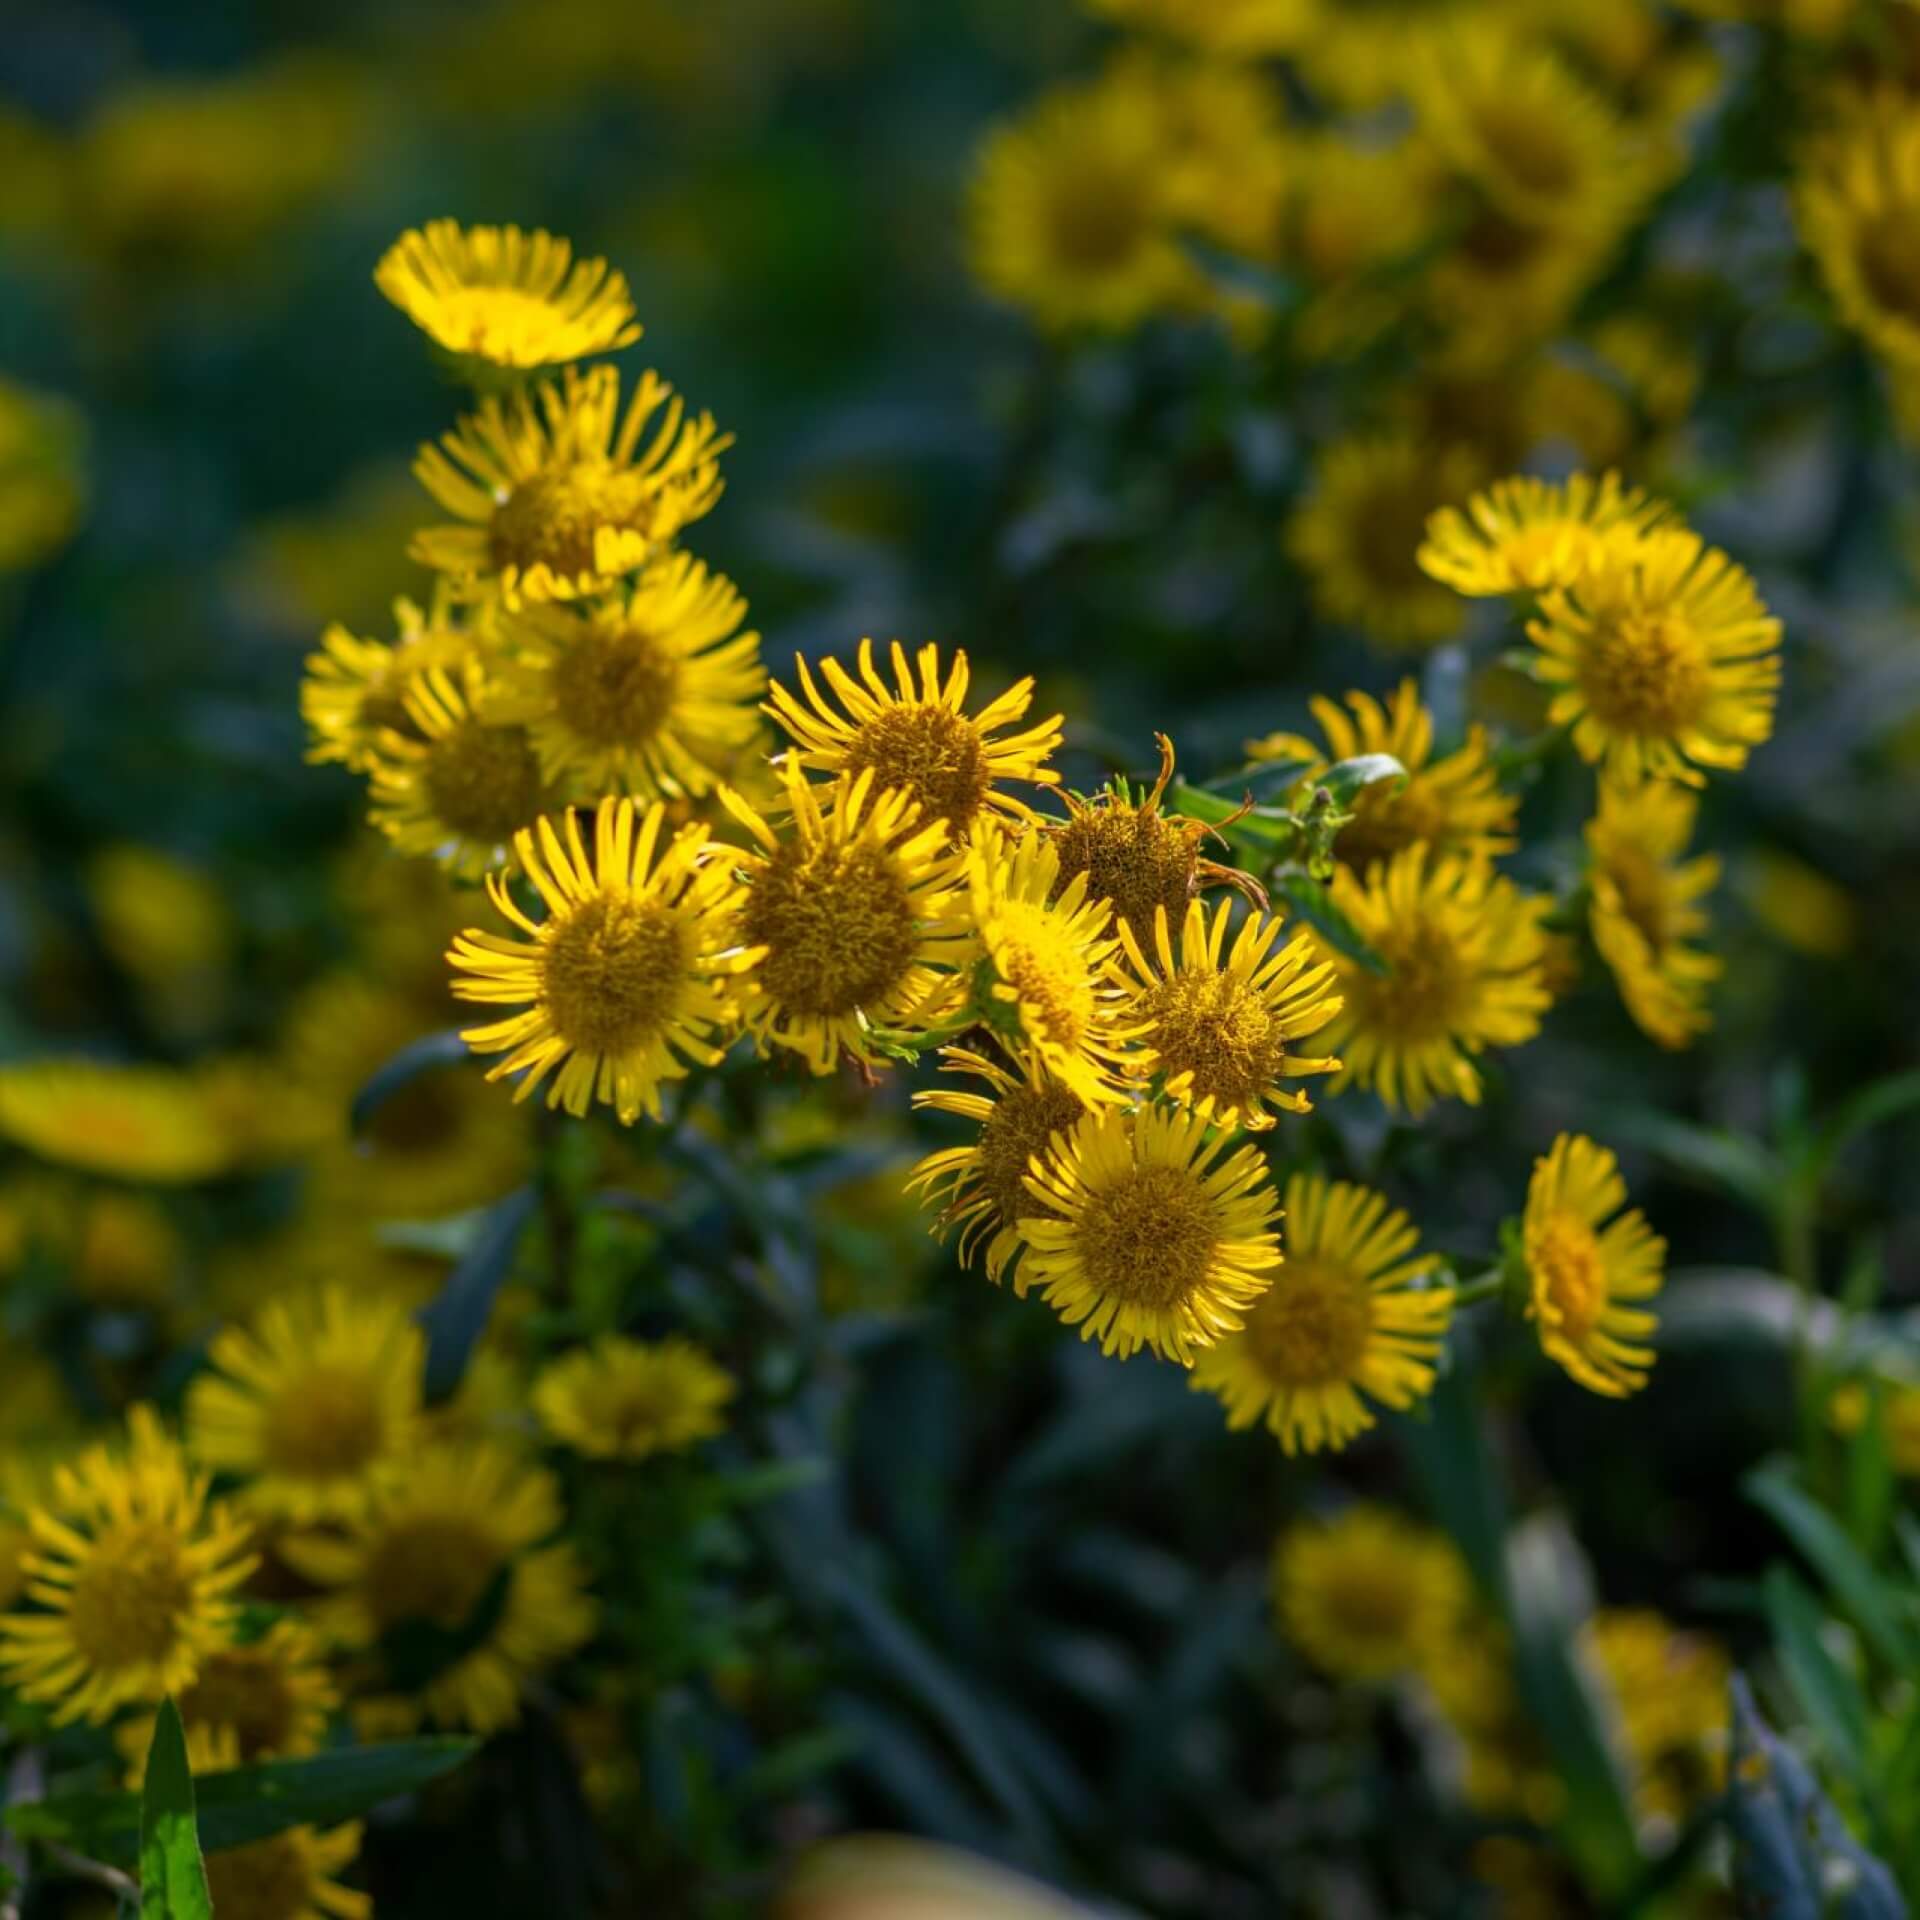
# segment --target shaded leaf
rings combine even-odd
[[[1763,1589],[1768,1617],[1783,1670],[1801,1708],[1806,1713],[1832,1763],[1857,1785],[1865,1782],[1867,1765],[1867,1707],[1855,1678],[1836,1662],[1822,1639],[1823,1616],[1812,1594],[1789,1568],[1776,1566],[1766,1574]]]
[[[150,1742],[139,1809],[139,1871],[141,1920],[212,1920],[212,1910],[196,1824],[194,1787],[181,1719],[171,1698],[162,1701]]]
[[[458,1030],[448,1029],[424,1036],[401,1049],[378,1068],[354,1095],[349,1109],[350,1129],[356,1136],[364,1132],[372,1118],[387,1101],[420,1076],[464,1063],[471,1055]]]
[[[1340,808],[1347,808],[1363,788],[1382,781],[1405,782],[1408,777],[1406,766],[1394,756],[1380,752],[1355,756],[1335,763],[1320,774],[1314,782],[1316,788],[1326,790]]]
[[[1822,1179],[1834,1160],[1857,1137],[1908,1112],[1920,1110],[1920,1070],[1910,1070],[1876,1081],[1844,1101],[1819,1127],[1808,1155],[1810,1173],[1816,1182]]]
[[[1643,1147],[1676,1169],[1716,1189],[1742,1199],[1764,1218],[1775,1217],[1787,1175],[1777,1158],[1763,1146],[1742,1136],[1642,1110],[1620,1114],[1611,1123],[1614,1138]]]
[[[534,1210],[535,1194],[531,1187],[519,1189],[490,1210],[470,1247],[433,1301],[420,1314],[428,1341],[424,1392],[429,1403],[443,1402],[457,1392],[473,1352],[484,1333],[498,1292],[510,1269],[521,1236]]]

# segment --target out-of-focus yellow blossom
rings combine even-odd
[[[370,126],[363,78],[353,68],[326,56],[304,55],[218,79],[156,79],[115,90],[78,134],[72,161],[74,230],[82,243],[129,269],[209,267],[246,259],[277,230],[343,184],[368,153]]]
[[[1403,434],[1342,439],[1325,448],[1316,464],[1311,489],[1286,530],[1286,548],[1309,575],[1316,607],[1328,618],[1359,627],[1371,637],[1391,647],[1425,650],[1454,637],[1464,618],[1457,599],[1428,578],[1416,558],[1429,517],[1443,505],[1468,493],[1478,476],[1475,458],[1463,447],[1429,447]]]
[[[794,759],[802,768],[829,774],[874,772],[877,789],[900,788],[920,806],[925,821],[944,820],[956,842],[967,838],[977,820],[998,815],[1018,827],[1035,818],[1030,808],[1000,783],[1056,786],[1060,776],[1046,764],[1060,743],[1062,718],[1058,713],[1011,734],[1003,731],[1024,719],[1032,703],[1033,679],[1021,678],[973,715],[965,710],[972,672],[966,652],[957,650],[943,679],[936,645],[922,645],[910,667],[905,648],[896,640],[890,646],[891,686],[875,665],[872,640],[863,638],[857,653],[858,680],[833,657],[822,662],[821,673],[834,700],[821,690],[804,658],[794,660],[801,696],[774,681],[766,711],[794,741]]]
[[[1333,846],[1336,858],[1362,873],[1410,846],[1425,845],[1437,855],[1457,854],[1486,861],[1513,850],[1518,800],[1500,789],[1484,731],[1475,725],[1459,749],[1433,758],[1434,723],[1411,677],[1401,681],[1384,705],[1365,693],[1349,692],[1343,706],[1321,695],[1309,702],[1324,743],[1291,733],[1276,733],[1246,744],[1252,762],[1297,759],[1307,764],[1298,787],[1307,794],[1335,762],[1380,753],[1398,759],[1408,778],[1368,782],[1353,798],[1351,821],[1340,829]]]
[[[351,770],[366,771],[374,764],[385,733],[391,731],[416,744],[426,737],[408,706],[408,694],[429,670],[458,673],[466,662],[492,647],[490,632],[457,619],[441,594],[436,596],[431,615],[404,597],[392,603],[397,639],[391,643],[359,637],[335,621],[321,634],[318,650],[308,656],[300,693],[301,714],[309,733],[308,760],[315,763],[338,762]]]
[[[29,569],[52,557],[72,538],[84,516],[87,500],[84,429],[80,414],[67,403],[0,377],[0,575]]]
[[[423,1723],[489,1734],[518,1720],[525,1685],[592,1635],[597,1614],[572,1545],[553,1541],[563,1517],[556,1479],[499,1445],[467,1443],[428,1448],[383,1475],[371,1503],[339,1533],[288,1538],[282,1552],[297,1571],[330,1591],[310,1608],[314,1624],[348,1653],[347,1677],[362,1724],[403,1732]],[[445,1640],[444,1663],[425,1678],[388,1676],[379,1650],[396,1635]]]
[[[1523,1257],[1531,1296],[1527,1314],[1536,1322],[1542,1350],[1578,1383],[1596,1393],[1619,1398],[1641,1389],[1655,1360],[1650,1341],[1658,1320],[1646,1307],[1663,1283],[1666,1242],[1653,1232],[1639,1208],[1622,1213],[1628,1193],[1613,1153],[1584,1136],[1562,1134],[1537,1162],[1528,1190],[1523,1227]]]
[[[1525,895],[1482,861],[1433,854],[1416,844],[1376,866],[1363,878],[1340,866],[1332,883],[1333,900],[1385,964],[1377,973],[1316,935],[1337,977],[1346,1004],[1324,1038],[1345,1064],[1334,1091],[1351,1082],[1373,1089],[1389,1107],[1419,1117],[1437,1098],[1452,1097],[1477,1105],[1482,1087],[1477,1058],[1488,1046],[1517,1047],[1536,1035],[1549,1002],[1542,974],[1545,952],[1541,920],[1549,902]]]
[[[1861,1380],[1847,1381],[1834,1390],[1827,1407],[1828,1421],[1836,1433],[1850,1439],[1860,1436],[1869,1426],[1873,1398],[1877,1394],[1887,1456],[1895,1472],[1906,1478],[1920,1478],[1920,1383],[1889,1377],[1871,1383]]]
[[[1051,332],[1122,333],[1159,314],[1205,312],[1215,298],[1208,282],[1182,244],[1173,220],[1167,131],[1157,101],[1149,89],[1101,80],[1056,91],[988,137],[979,158],[969,201],[969,255],[974,272],[990,294],[1024,310]]]
[[[1617,536],[1639,536],[1668,519],[1672,510],[1663,502],[1623,486],[1617,474],[1608,471],[1597,483],[1584,473],[1557,484],[1526,475],[1504,479],[1471,497],[1464,509],[1449,504],[1433,513],[1418,551],[1419,565],[1433,578],[1472,598],[1575,587],[1591,567],[1605,563],[1609,541]]]
[[[733,857],[741,883],[734,943],[739,952],[739,1020],[762,1048],[791,1048],[818,1074],[830,1073],[842,1056],[877,1063],[876,1030],[924,1030],[952,1012],[965,988],[956,971],[972,958],[976,945],[960,914],[965,856],[950,846],[948,822],[927,817],[903,787],[881,789],[874,769],[841,774],[830,784],[811,784],[791,759],[786,768],[786,819],[781,833],[729,789],[722,798],[756,844]]]
[[[734,1380],[701,1348],[683,1337],[646,1342],[615,1335],[606,1335],[553,1361],[534,1382],[529,1400],[543,1427],[555,1442],[590,1459],[637,1460],[682,1451],[725,1430],[725,1408],[737,1390]]]
[[[101,941],[117,964],[151,999],[156,1017],[167,1025],[192,1028],[203,1025],[219,1008],[232,948],[232,922],[223,892],[207,874],[157,849],[121,842],[101,849],[86,865],[88,891]]]
[[[381,291],[437,344],[451,354],[501,368],[539,369],[626,347],[641,337],[625,277],[602,259],[574,259],[571,242],[540,229],[525,233],[515,225],[463,227],[445,218],[404,233],[381,259],[373,276]]]
[[[1723,969],[1718,958],[1688,943],[1707,930],[1709,919],[1699,903],[1718,881],[1721,863],[1711,854],[1682,859],[1692,833],[1698,802],[1689,790],[1654,780],[1632,789],[1601,780],[1597,812],[1584,831],[1589,853],[1589,924],[1596,947],[1614,976],[1624,1003],[1638,1026],[1663,1047],[1684,1048],[1712,1023],[1703,1001]]]
[[[1737,880],[1749,910],[1777,937],[1798,950],[1821,959],[1835,959],[1851,952],[1858,940],[1861,916],[1851,895],[1814,866],[1776,849],[1762,849],[1753,852],[1741,865]]]
[[[1123,1359],[1144,1348],[1189,1367],[1197,1352],[1244,1325],[1244,1313],[1266,1291],[1281,1260],[1274,1224],[1278,1209],[1262,1155],[1226,1135],[1216,1136],[1193,1114],[1153,1105],[1131,1114],[1108,1110],[1089,1116],[1054,1142],[1027,1177],[1028,1192],[1041,1206],[1017,1224],[1027,1250],[1015,1276],[1017,1292],[1036,1286],[1063,1320]]]
[[[231,1595],[252,1569],[247,1528],[226,1504],[208,1501],[208,1479],[193,1472],[151,1408],[137,1405],[129,1415],[127,1443],[101,1444],[53,1471],[48,1492],[26,1516],[34,1547],[23,1557],[29,1608],[0,1618],[0,1669],[25,1699],[51,1705],[56,1722],[107,1722],[124,1706],[149,1704],[192,1685],[206,1659],[233,1640],[238,1610]]]
[[[1272,1572],[1275,1603],[1283,1633],[1316,1665],[1337,1679],[1381,1682],[1417,1668],[1435,1643],[1451,1633],[1468,1603],[1468,1581],[1458,1552],[1445,1537],[1380,1506],[1357,1502],[1331,1518],[1296,1522],[1276,1543]]]
[[[460,524],[430,527],[416,536],[411,553],[470,593],[494,589],[510,609],[524,601],[568,600],[602,593],[663,550],[685,526],[712,510],[722,490],[717,457],[732,443],[707,412],[688,419],[683,400],[651,370],[641,375],[622,414],[618,371],[604,365],[584,372],[569,366],[562,377],[504,399],[489,396],[436,445],[422,446],[413,469],[430,496]]]
[[[1085,1908],[985,1858],[904,1835],[857,1835],[832,1841],[807,1856],[781,1893],[771,1920],[1082,1920]]]
[[[1029,1215],[1051,1211],[1028,1191],[1028,1166],[1087,1113],[1087,1105],[1073,1089],[1050,1075],[1035,1057],[1027,1056],[1011,1068],[963,1046],[940,1049],[943,1070],[985,1081],[992,1093],[938,1089],[914,1094],[914,1106],[951,1114],[977,1124],[980,1132],[972,1145],[935,1151],[917,1164],[909,1184],[940,1206],[934,1231],[942,1237],[958,1227],[960,1263],[968,1266],[984,1241],[987,1277],[997,1284],[1026,1248],[1017,1224]]]
[[[157,1184],[186,1184],[218,1177],[231,1164],[231,1149],[190,1075],[161,1067],[119,1065],[72,1058],[0,1066],[0,1135],[52,1162],[93,1173]]]
[[[1419,1284],[1435,1266],[1416,1252],[1418,1234],[1410,1219],[1371,1189],[1297,1173],[1288,1180],[1284,1205],[1284,1262],[1267,1292],[1248,1310],[1245,1327],[1197,1355],[1191,1385],[1223,1400],[1231,1428],[1264,1422],[1289,1454],[1341,1448],[1375,1423],[1369,1399],[1402,1412],[1429,1391],[1454,1304],[1451,1287]]]
[[[505,1054],[488,1078],[516,1075],[515,1100],[529,1098],[551,1074],[547,1104],[583,1115],[596,1099],[611,1104],[622,1124],[660,1115],[660,1086],[686,1075],[689,1063],[716,1064],[733,1029],[732,978],[749,959],[732,945],[741,892],[723,854],[709,846],[705,826],[685,826],[663,845],[664,807],[658,802],[641,814],[625,799],[596,809],[591,854],[572,809],[558,828],[547,818],[515,836],[516,865],[547,908],[543,920],[530,920],[498,875],[487,878],[492,904],[525,938],[474,930],[459,936],[450,953],[459,998],[523,1010],[462,1035],[476,1052]]]
[[[250,603],[258,603],[269,619],[304,634],[332,622],[355,634],[384,624],[397,597],[426,600],[433,576],[407,553],[409,542],[420,521],[419,488],[404,463],[379,464],[356,471],[323,503],[258,522],[243,541],[234,573],[234,591]]]
[[[1157,32],[1216,54],[1255,59],[1296,50],[1315,18],[1318,0],[1087,0],[1090,10],[1124,27]]]
[[[1542,1826],[1551,1825],[1564,1806],[1565,1790],[1542,1737],[1527,1716],[1514,1681],[1512,1645],[1504,1627],[1471,1609],[1424,1650],[1419,1665],[1420,1677],[1462,1748],[1462,1793],[1469,1808],[1490,1819],[1518,1816]]]
[[[1602,1610],[1589,1621],[1582,1635],[1583,1650],[1605,1680],[1627,1765],[1635,1807],[1642,1817],[1678,1822],[1722,1789],[1725,1777],[1728,1730],[1730,1661],[1718,1644],[1700,1634],[1683,1631],[1652,1610]]]

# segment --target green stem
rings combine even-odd
[[[1454,1290],[1454,1303],[1457,1310],[1501,1295],[1506,1285],[1505,1268],[1495,1267],[1469,1280],[1459,1283]]]

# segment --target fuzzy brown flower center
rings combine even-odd
[[[546,566],[565,579],[596,573],[596,536],[603,529],[649,533],[656,522],[658,486],[646,476],[600,457],[555,464],[520,481],[494,509],[489,526],[489,544],[494,568]]]
[[[432,814],[454,834],[481,845],[502,845],[540,813],[543,793],[537,762],[525,728],[517,726],[490,726],[468,717],[429,744],[424,765],[424,789]]]
[[[1054,897],[1080,872],[1088,875],[1087,900],[1107,899],[1144,942],[1152,939],[1156,907],[1165,907],[1170,929],[1177,936],[1194,891],[1199,858],[1196,833],[1145,807],[1133,807],[1111,799],[1092,806],[1076,806],[1070,819],[1053,837],[1061,859]]]
[[[496,1542],[478,1528],[460,1519],[413,1515],[380,1537],[370,1550],[359,1589],[382,1632],[414,1622],[427,1622],[452,1632],[466,1624],[500,1571],[504,1558]]]
[[[1862,227],[1856,239],[1856,257],[1861,277],[1876,305],[1910,324],[1920,327],[1920,236],[1916,235],[1913,208],[1905,205],[1882,212]]]
[[[164,1660],[178,1644],[180,1619],[190,1608],[194,1595],[193,1582],[183,1561],[180,1539],[169,1526],[129,1519],[112,1526],[98,1536],[72,1587],[67,1624],[75,1651],[86,1668],[108,1671]]]
[[[317,1363],[301,1375],[297,1383],[273,1396],[267,1407],[262,1440],[264,1459],[274,1471],[310,1480],[336,1478],[356,1474],[378,1455],[386,1436],[386,1424],[377,1384],[363,1369]]]
[[[1159,1072],[1168,1080],[1190,1072],[1193,1081],[1185,1097],[1197,1104],[1211,1096],[1223,1111],[1249,1112],[1257,1109],[1265,1092],[1279,1076],[1288,1041],[1278,1022],[1245,980],[1229,972],[1179,972],[1157,984],[1145,998],[1141,1011],[1152,1023],[1149,1040],[1158,1055]]]
[[[859,725],[846,747],[846,768],[855,775],[873,769],[875,791],[899,787],[920,804],[924,820],[944,819],[955,838],[963,836],[986,801],[993,776],[979,727],[968,716],[937,702],[916,701],[889,705]]]
[[[1624,734],[1670,738],[1692,725],[1699,717],[1710,691],[1709,666],[1700,637],[1683,613],[1672,611],[1625,612],[1598,620],[1579,662],[1579,684],[1595,716],[1611,729]]]
[[[1075,1225],[1074,1243],[1090,1285],[1100,1293],[1144,1309],[1167,1312],[1193,1297],[1206,1283],[1220,1239],[1214,1205],[1191,1170],[1175,1166],[1149,1165],[1132,1168],[1109,1186],[1089,1194]]]
[[[596,623],[561,655],[552,672],[552,692],[558,718],[579,739],[600,748],[642,745],[655,738],[674,710],[681,680],[681,664],[650,631],[624,622],[612,625]]]
[[[976,1149],[975,1167],[979,1183],[992,1201],[999,1226],[1011,1226],[1023,1217],[1053,1216],[1054,1210],[1037,1201],[1024,1184],[1032,1157],[1045,1154],[1053,1134],[1070,1131],[1087,1110],[1079,1096],[1057,1082],[1034,1086],[1015,1086],[1002,1095],[983,1125]]]
[[[835,1017],[882,1003],[901,984],[914,962],[919,942],[914,900],[898,858],[883,846],[832,841],[811,845],[796,841],[783,845],[750,883],[742,925],[744,944],[769,948],[760,970],[761,984],[782,1009],[802,1016]]]
[[[579,1052],[618,1056],[645,1045],[663,1029],[688,980],[687,933],[679,917],[670,907],[621,892],[600,892],[554,922],[540,953],[541,998],[556,1033]]]
[[[1372,1296],[1365,1279],[1342,1264],[1308,1257],[1289,1259],[1248,1317],[1244,1339],[1260,1371],[1276,1386],[1293,1390],[1353,1381],[1366,1353],[1373,1325]]]

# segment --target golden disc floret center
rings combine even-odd
[[[89,1668],[110,1669],[164,1660],[176,1648],[179,1618],[191,1608],[193,1581],[182,1559],[179,1536],[173,1528],[154,1522],[126,1521],[100,1534],[72,1587],[67,1620],[74,1650]]]
[[[362,1368],[316,1365],[301,1372],[297,1382],[274,1396],[267,1407],[262,1440],[262,1454],[275,1471],[306,1477],[332,1477],[355,1473],[378,1455],[386,1435],[376,1384]]]
[[[505,844],[540,811],[541,784],[537,762],[525,729],[517,726],[492,727],[466,717],[428,745],[422,774],[432,813],[455,835],[485,845]]]
[[[611,748],[644,743],[657,735],[673,711],[682,681],[681,663],[646,628],[623,621],[613,625],[595,623],[578,642],[567,649],[554,666],[551,681],[554,704],[559,718],[576,737],[594,747]]]
[[[1244,1338],[1261,1371],[1276,1387],[1299,1389],[1350,1382],[1366,1357],[1373,1326],[1372,1294],[1365,1280],[1341,1263],[1295,1257],[1282,1267],[1272,1287],[1249,1312]]]
[[[769,948],[759,976],[768,993],[786,1010],[803,1015],[831,1017],[883,1002],[913,966],[920,940],[912,894],[897,857],[882,846],[794,843],[783,846],[753,879],[743,920],[745,943]]]
[[[1686,617],[1673,609],[1623,613],[1598,622],[1580,663],[1580,685],[1596,718],[1619,733],[1669,737],[1695,724],[1710,692],[1709,665],[1700,637]]]
[[[646,1043],[662,1030],[687,980],[686,932],[678,916],[668,907],[620,891],[598,893],[555,922],[542,946],[539,965],[541,996],[556,1032],[573,1050],[618,1056]]]
[[[936,701],[915,701],[890,704],[860,723],[846,746],[845,768],[855,775],[872,768],[876,793],[891,787],[903,789],[921,804],[923,819],[945,819],[955,835],[964,831],[984,805],[991,787],[992,771],[979,727],[970,717]]]
[[[1206,1284],[1219,1241],[1217,1214],[1201,1183],[1183,1166],[1147,1165],[1130,1168],[1110,1185],[1090,1191],[1074,1228],[1077,1249],[1091,1287],[1097,1292],[1136,1307],[1168,1312],[1193,1296]]]
[[[480,1530],[456,1517],[413,1516],[377,1541],[369,1553],[361,1586],[368,1606],[383,1631],[406,1623],[426,1621],[451,1631],[465,1625],[500,1571],[503,1559],[497,1543]]]
[[[1560,1317],[1560,1332],[1576,1343],[1585,1339],[1608,1303],[1607,1276],[1601,1250],[1592,1229],[1572,1215],[1553,1215],[1528,1249],[1529,1262]]]

